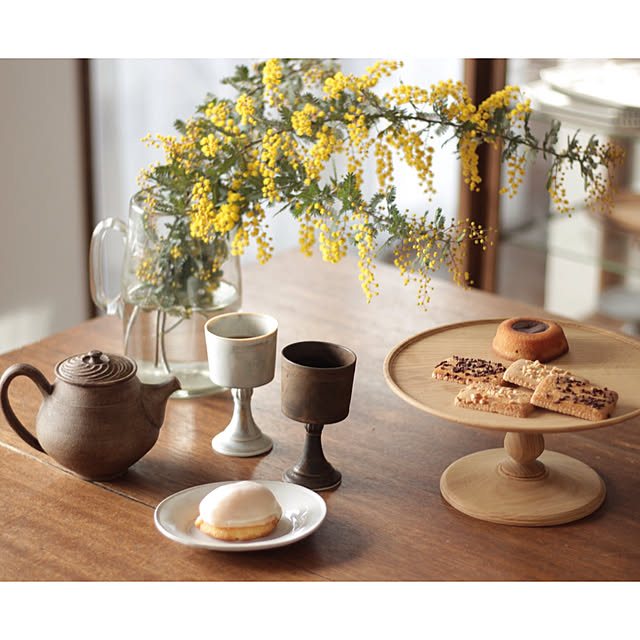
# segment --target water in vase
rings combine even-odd
[[[185,318],[184,309],[146,309],[125,300],[123,315],[125,354],[135,360],[138,366],[138,376],[143,382],[156,383],[175,375],[183,387],[171,397],[188,398],[219,392],[223,389],[210,381],[204,334],[204,324],[213,316],[239,310],[241,303],[241,296],[235,285],[222,281],[215,293],[215,305],[206,309],[193,308],[189,317]]]

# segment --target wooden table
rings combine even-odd
[[[542,313],[537,309],[478,291],[466,291],[437,280],[428,312],[418,309],[412,290],[403,287],[395,269],[382,264],[376,270],[381,293],[368,305],[360,291],[356,264],[351,258],[332,266],[294,252],[278,255],[266,266],[249,265],[244,268],[244,309],[273,314],[279,321],[279,348],[294,341],[314,338],[349,345],[358,355],[351,412],[345,422],[325,427],[323,442],[327,458],[344,474],[340,488],[321,494],[329,509],[325,522],[312,536],[286,547],[261,552],[227,553],[186,547],[162,536],[154,526],[154,507],[167,496],[188,487],[217,481],[247,479],[279,480],[283,471],[299,458],[305,428],[281,415],[279,363],[274,382],[253,392],[253,412],[262,429],[276,441],[270,454],[245,459],[221,456],[211,449],[211,438],[227,424],[233,403],[229,393],[191,400],[170,400],[157,445],[118,482],[84,481],[28,446],[0,418],[0,580],[247,581],[634,580],[640,579],[640,419],[636,419],[606,428],[548,436],[546,446],[584,461],[599,473],[608,487],[605,502],[594,514],[567,525],[530,528],[499,525],[465,516],[443,500],[439,488],[440,475],[451,462],[471,452],[503,445],[501,433],[472,428],[423,413],[397,397],[384,381],[383,362],[388,352],[405,338],[432,327],[470,319]],[[120,321],[103,316],[0,357],[0,370],[20,361],[36,365],[52,381],[54,364],[67,356],[93,349],[121,352]],[[19,378],[11,386],[12,404],[25,424],[32,426],[41,398],[33,383]]]

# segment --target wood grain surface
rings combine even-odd
[[[298,459],[304,439],[304,427],[286,418],[280,410],[280,362],[273,382],[255,391],[251,402],[255,419],[275,443],[270,454],[246,459],[224,457],[211,450],[211,438],[227,425],[233,404],[229,393],[190,400],[170,400],[157,444],[122,479],[107,483],[87,482],[63,469],[48,457],[28,447],[0,417],[0,580],[118,580],[417,581],[448,580],[637,580],[640,576],[640,482],[640,421],[637,417],[603,429],[545,435],[546,447],[579,459],[597,471],[608,487],[604,504],[592,515],[567,525],[534,528],[506,526],[474,519],[451,507],[441,496],[439,484],[443,471],[454,461],[473,452],[502,446],[503,434],[489,429],[475,429],[420,410],[398,397],[388,386],[382,369],[386,355],[406,338],[440,326],[477,319],[542,313],[540,309],[477,291],[466,291],[437,280],[428,312],[415,306],[414,291],[403,287],[395,270],[384,264],[375,269],[381,293],[368,305],[361,292],[353,258],[333,266],[295,252],[278,255],[267,265],[247,265],[244,270],[244,309],[274,315],[279,321],[278,350],[292,341],[325,340],[349,346],[358,356],[350,414],[343,422],[325,427],[323,441],[326,456],[344,476],[339,489],[321,494],[328,507],[327,518],[315,534],[290,546],[262,552],[228,554],[190,548],[164,538],[153,526],[153,509],[163,498],[188,487],[215,481],[249,479],[279,480],[283,471]],[[52,381],[54,365],[63,358],[95,348],[121,353],[121,326],[118,319],[102,317],[0,356],[0,370],[18,361],[34,364]],[[24,424],[32,428],[42,396],[28,380],[16,380],[11,389],[12,404]]]

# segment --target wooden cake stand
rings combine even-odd
[[[394,348],[385,359],[384,374],[391,389],[408,403],[430,414],[470,426],[505,432],[504,447],[470,454],[452,463],[441,476],[440,489],[444,499],[461,512],[476,518],[502,524],[529,526],[557,525],[582,518],[596,510],[603,502],[606,491],[604,483],[598,474],[587,465],[566,455],[544,449],[544,434],[578,431],[608,426],[640,415],[638,384],[640,366],[640,340],[574,322],[561,322],[569,344],[569,352],[555,360],[552,364],[584,377],[593,383],[618,391],[619,399],[613,415],[606,420],[588,421],[536,408],[527,418],[516,418],[454,406],[454,399],[461,387],[458,383],[433,379],[431,373],[437,364],[451,356],[474,357],[510,364],[494,353],[491,344],[501,319],[490,319],[443,326],[411,337]]]

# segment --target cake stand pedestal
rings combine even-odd
[[[502,524],[529,526],[555,525],[570,522],[588,515],[597,509],[603,502],[606,492],[604,483],[598,474],[587,465],[571,457],[552,451],[543,451],[544,443],[542,435],[530,435],[508,432],[505,438],[505,447],[477,452],[464,457],[451,464],[441,476],[440,489],[446,501],[461,512],[473,517]]]
[[[605,499],[606,489],[602,478],[588,465],[567,455],[545,449],[544,434],[584,430],[610,425],[640,415],[640,403],[637,396],[638,371],[640,367],[640,342],[626,336],[571,322],[562,322],[570,347],[569,352],[552,363],[620,393],[614,415],[603,421],[587,421],[537,408],[528,418],[515,418],[454,406],[454,399],[461,386],[456,383],[432,379],[431,372],[436,365],[450,356],[477,357],[510,364],[493,353],[491,343],[498,325],[504,319],[492,319],[448,325],[413,336],[393,349],[386,358],[384,366],[385,377],[392,390],[410,404],[428,413],[471,426],[505,432],[504,447],[476,452],[454,461],[441,475],[440,490],[445,500],[456,509],[472,517],[501,524],[525,526],[541,526],[564,524],[584,517],[595,511]]]

